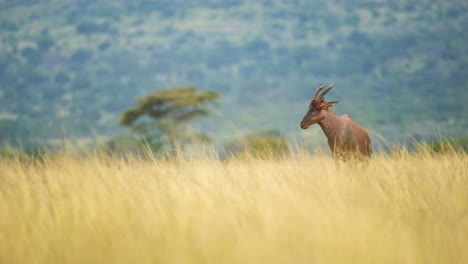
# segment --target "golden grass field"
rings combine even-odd
[[[147,159],[110,157],[103,154],[75,155],[46,155],[40,162],[17,156],[0,159],[0,263],[276,263],[468,263],[468,155],[452,151],[440,155],[424,151],[412,153],[403,150],[389,154],[376,154],[368,166],[336,164],[329,156],[301,153],[281,158],[261,158],[246,157],[222,161],[212,158]]]

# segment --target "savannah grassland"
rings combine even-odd
[[[300,153],[281,158],[261,158],[247,157],[221,161],[211,157],[193,158],[188,157],[171,160],[152,157],[148,159],[111,157],[102,154],[78,155],[46,155],[41,161],[18,156],[0,159],[0,263],[468,263],[468,154],[452,151],[440,155],[423,150],[413,153],[400,151],[389,154],[377,154],[367,166],[336,164],[329,156]]]

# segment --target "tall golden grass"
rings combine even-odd
[[[360,164],[338,164],[325,155],[314,156],[303,153],[277,158],[262,158],[246,157],[224,161],[209,157],[166,159],[151,157],[145,160],[130,156],[124,158],[95,154],[84,156],[66,155],[46,155],[37,161],[18,155],[0,160],[0,263],[393,263],[468,263],[468,155],[454,151],[438,154],[422,150],[414,154],[403,150],[389,154],[376,154],[367,166]]]

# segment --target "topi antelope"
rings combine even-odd
[[[324,84],[316,89],[313,95],[309,108],[300,125],[302,129],[306,129],[311,125],[318,123],[322,129],[328,140],[328,144],[332,152],[335,159],[341,159],[346,160],[353,157],[362,158],[370,158],[372,152],[371,141],[365,129],[354,123],[350,117],[346,114],[339,116],[329,109],[340,101],[328,102],[324,101],[325,94],[331,90],[335,85],[334,84],[323,90],[327,84]]]

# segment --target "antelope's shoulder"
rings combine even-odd
[[[352,133],[351,131],[355,129],[356,124],[353,121],[351,117],[347,114],[344,114],[340,116],[341,121],[342,119],[342,124],[345,129],[345,131]]]
[[[339,117],[344,121],[351,121],[352,123],[352,119],[351,118],[348,114],[344,114]]]

